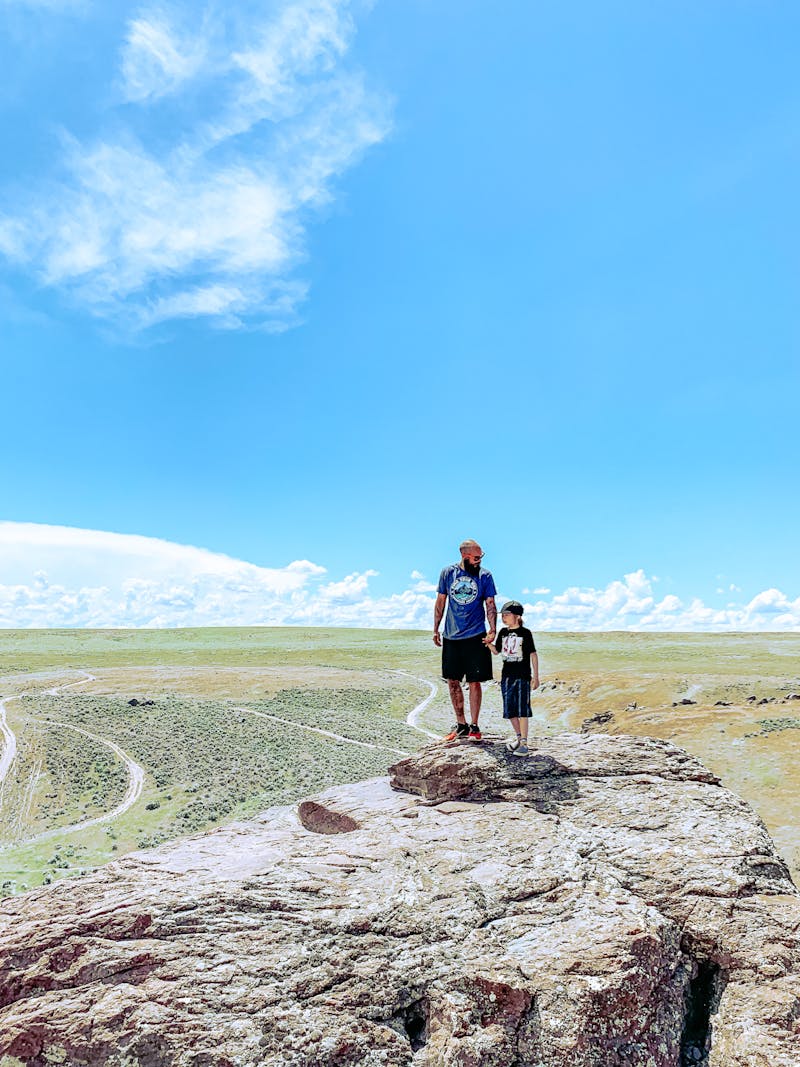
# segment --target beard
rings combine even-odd
[[[476,565],[465,559],[462,559],[462,567],[470,576],[477,577],[480,572],[480,564]]]

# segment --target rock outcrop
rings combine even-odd
[[[339,1067],[676,1067],[694,1062],[716,1067],[797,1067],[800,1062],[800,899],[760,820],[695,760],[667,742],[583,733],[535,740],[529,759],[512,757],[501,744],[430,746],[392,768],[391,777],[328,790],[294,808],[270,809],[259,818],[128,857],[89,876],[7,900],[0,907],[0,1063],[171,1067]]]

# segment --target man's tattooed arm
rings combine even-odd
[[[485,602],[488,625],[489,632],[493,635],[496,633],[497,613],[496,605],[494,597],[488,597]]]

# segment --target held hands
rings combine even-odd
[[[490,646],[494,644],[496,634],[494,630],[488,632],[483,640],[484,645]]]

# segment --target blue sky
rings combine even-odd
[[[432,0],[102,3],[97,0],[0,0],[2,158],[0,162],[0,339],[5,447],[0,457],[0,625],[77,625],[260,621],[426,625],[431,583],[465,535],[479,538],[503,595],[523,597],[541,628],[800,628],[798,448],[798,187],[800,84],[796,60],[800,13],[791,3],[452,2]],[[114,566],[96,563],[98,536]]]

